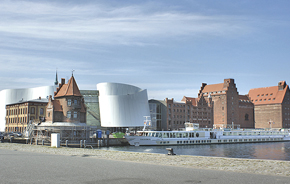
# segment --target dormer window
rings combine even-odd
[[[76,106],[78,103],[78,102],[75,98],[74,103]]]

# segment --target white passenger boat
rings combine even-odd
[[[211,128],[203,129],[194,129],[192,123],[185,123],[186,129],[183,131],[147,131],[149,130],[138,131],[135,135],[127,134],[125,136],[130,145],[138,146],[161,145],[187,145],[210,144],[214,144],[237,143],[248,143],[271,142],[290,141],[290,136],[288,130],[277,130],[261,130],[255,129],[251,130],[225,129],[209,129]]]

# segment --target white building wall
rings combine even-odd
[[[148,101],[147,90],[143,90],[137,87],[131,85],[115,83],[101,83],[96,85],[99,92],[99,101],[100,111],[101,127],[133,127],[144,126],[144,116],[150,116]]]
[[[56,86],[45,86],[41,87],[32,88],[14,89],[8,89],[0,91],[0,131],[4,131],[5,130],[6,118],[5,120],[6,114],[6,106],[7,104],[16,103],[22,100],[25,101],[29,100],[38,99],[39,97],[43,98],[47,98],[50,95],[54,96],[54,91],[56,91]]]

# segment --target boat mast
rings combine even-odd
[[[144,116],[145,118],[143,130],[144,132],[146,128],[146,126],[150,126],[151,124],[151,120],[149,120],[149,117],[151,116]]]

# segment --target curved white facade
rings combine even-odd
[[[6,106],[7,104],[16,103],[22,100],[25,101],[29,100],[38,99],[39,97],[43,98],[47,98],[50,95],[54,96],[54,91],[56,90],[56,86],[44,86],[42,87],[31,88],[15,89],[8,89],[0,91],[0,131],[4,131],[5,130],[5,126],[6,120],[5,121],[6,113]]]
[[[137,87],[131,85],[116,83],[100,83],[96,85],[99,92],[99,101],[100,111],[101,127],[135,127],[144,126],[144,116],[150,116],[148,101],[147,90],[143,90]]]

